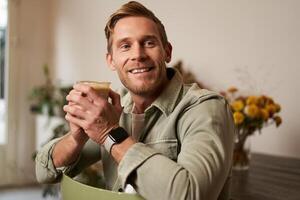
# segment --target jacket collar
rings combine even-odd
[[[166,88],[162,91],[160,95],[145,111],[145,113],[149,112],[154,108],[156,108],[160,110],[164,115],[168,116],[174,109],[176,105],[183,87],[183,82],[182,77],[179,71],[173,68],[167,68],[167,76],[171,78]],[[131,113],[133,109],[134,103],[129,92],[126,93],[128,94],[126,94],[122,97],[121,102],[124,108],[123,111],[126,113]]]

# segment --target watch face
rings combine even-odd
[[[123,141],[128,137],[128,133],[121,127],[117,127],[119,128],[114,129],[109,133],[109,137],[115,142],[117,143],[121,143]]]

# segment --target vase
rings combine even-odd
[[[247,137],[242,140],[238,140],[238,139],[235,141],[233,155],[233,169],[236,170],[248,170],[250,165],[251,151],[251,142],[250,137]]]

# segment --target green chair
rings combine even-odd
[[[61,189],[62,199],[65,200],[86,200],[84,199],[93,200],[142,200],[144,199],[140,196],[135,194],[131,194],[115,192],[98,188],[93,187],[80,183],[65,175],[63,175],[61,183]]]

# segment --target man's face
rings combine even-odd
[[[159,92],[167,80],[166,71],[166,66],[165,62],[170,62],[172,48],[169,43],[165,48],[162,44],[158,29],[155,23],[150,19],[143,17],[126,17],[121,19],[116,23],[112,36],[112,41],[111,52],[107,54],[107,64],[114,70],[116,70],[123,85],[134,94],[143,96],[154,95]]]

